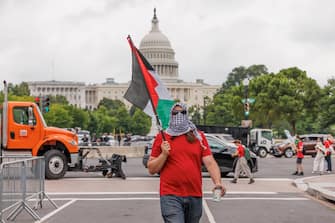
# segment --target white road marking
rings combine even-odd
[[[102,178],[67,178],[61,179],[64,181],[110,181],[114,180],[127,181],[135,181],[139,180],[148,181],[158,181],[161,179],[158,177],[152,177],[148,176],[150,177],[129,177],[124,180],[120,178],[106,178],[100,177]],[[293,179],[287,178],[255,178],[255,180],[260,181],[290,181],[288,182],[293,181]],[[203,177],[203,181],[211,181],[211,178],[207,177]],[[228,178],[222,178],[223,181],[229,181],[232,179]],[[242,181],[246,180],[244,181],[250,180],[246,178],[241,178],[238,180]]]
[[[66,203],[62,206],[58,208],[52,212],[51,212],[43,217],[39,220],[35,221],[35,223],[41,223],[43,222],[54,215],[59,212],[63,209],[67,207],[77,201],[77,199],[71,199],[70,201]],[[65,200],[69,200],[67,199],[62,199]]]
[[[216,223],[216,222],[212,213],[209,208],[205,199],[203,199],[203,204],[204,212],[205,212],[207,217],[209,221],[209,223]]]
[[[273,192],[263,191],[265,192],[261,191],[229,191],[225,193],[228,194],[257,194],[270,195],[274,195],[279,193],[277,192]],[[204,191],[204,194],[211,194],[214,192],[210,191]]]
[[[153,191],[151,192],[47,192],[47,195],[129,195],[127,194],[132,195],[154,195],[159,194],[158,191]]]
[[[149,191],[145,192],[47,192],[47,195],[159,195],[159,192],[157,191]],[[251,194],[268,195],[272,195],[279,194],[276,192],[258,191],[252,192],[254,191],[228,191],[227,194]],[[212,194],[212,192],[210,191],[205,191],[202,193],[207,194]]]
[[[57,209],[51,212],[43,217],[39,220],[35,221],[35,223],[42,223],[62,210],[75,202],[80,201],[132,201],[136,200],[143,201],[154,200],[156,201],[160,199],[159,197],[122,197],[118,198],[52,198],[53,201],[61,201],[68,200],[70,201],[66,203]],[[309,200],[308,198],[290,197],[283,197],[285,198],[279,197],[242,197],[230,198],[224,197],[226,198],[222,198],[221,202],[229,201],[234,200],[265,200],[286,201],[302,201]],[[204,210],[210,223],[216,223],[216,222],[212,213],[209,208],[207,203],[206,200],[212,200],[212,198],[203,198],[203,204]]]
[[[223,198],[222,201],[227,200],[267,200],[288,201],[302,201],[309,200],[308,198],[300,197],[268,197],[237,197],[235,198]],[[213,199],[211,198],[204,198],[208,200]]]
[[[65,197],[63,198],[52,198],[53,201],[58,201],[69,200],[74,201],[72,200],[79,201],[118,201],[137,200],[159,200],[159,197],[129,197],[109,198],[79,198]],[[252,197],[243,197],[229,198],[225,197],[220,201],[233,200],[271,200],[296,201],[300,201],[309,200],[308,198],[300,197]],[[211,196],[210,198],[203,198],[206,200],[212,200]]]

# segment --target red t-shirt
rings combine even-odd
[[[245,153],[244,148],[241,144],[237,147],[238,153],[238,157],[244,157]]]
[[[325,154],[326,156],[330,154],[331,153],[330,150],[330,141],[329,140],[325,140],[324,142],[325,150],[326,148]]]
[[[303,142],[301,141],[299,141],[297,145],[297,158],[304,158],[303,151]]]
[[[202,177],[201,173],[202,157],[207,156],[212,154],[207,141],[203,133],[199,132],[202,138],[202,143],[208,149],[203,149],[200,144],[199,140],[197,140],[193,143],[189,143],[186,138],[186,135],[182,135],[177,137],[172,137],[164,132],[166,139],[170,144],[170,152],[168,158],[160,172],[160,195],[192,196],[198,197],[202,197]],[[153,144],[151,156],[154,157],[158,157],[161,152],[162,135],[158,134]]]

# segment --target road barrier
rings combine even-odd
[[[82,149],[84,154],[87,150],[91,152],[87,155],[87,158],[99,158],[99,154],[97,153],[97,149],[101,151],[102,156],[108,158],[112,156],[114,154],[126,155],[128,159],[129,158],[136,157],[136,158],[143,157],[145,148],[144,144],[143,146],[81,146]]]
[[[42,202],[46,197],[56,209],[58,207],[45,193],[45,164],[44,157],[9,156],[5,157],[0,157],[0,221],[5,223],[3,216],[6,211],[10,211],[6,219],[12,221],[24,210],[36,220],[40,220],[40,218],[36,211],[38,207],[42,208]],[[35,206],[33,208],[28,205],[28,201],[32,200],[36,200]]]

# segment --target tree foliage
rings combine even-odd
[[[253,127],[272,128],[280,129],[289,124],[290,130],[294,132],[303,132],[307,130],[314,131],[318,131],[318,124],[314,121],[318,119],[320,107],[320,102],[321,89],[314,79],[308,78],[306,72],[295,67],[282,70],[276,74],[272,73],[267,73],[266,67],[253,65],[246,69],[243,67],[234,68],[224,85],[222,85],[227,87],[216,94],[212,104],[208,106],[208,119],[210,123],[228,126],[233,125],[235,126],[240,124],[243,118],[243,105],[242,100],[245,95],[243,92],[245,87],[241,83],[243,79],[252,77],[249,83],[248,90],[248,97],[255,99],[255,103],[251,103],[250,114],[249,118],[253,121]]]
[[[18,96],[30,96],[30,91],[28,85],[28,83],[27,82],[23,82],[18,85],[15,85],[11,83],[8,84],[8,93],[11,94]]]
[[[247,68],[243,66],[240,66],[235,68],[229,73],[226,81],[223,85],[221,90],[224,90],[231,87],[240,85],[244,79],[251,79],[264,74],[268,74],[268,70],[266,66],[264,65],[252,65]]]

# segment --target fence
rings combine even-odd
[[[44,157],[35,157],[13,156],[7,156],[5,157],[0,157],[0,212],[0,221],[5,223],[3,216],[6,211],[10,211],[6,219],[9,220],[13,220],[24,210],[36,220],[40,219],[39,215],[35,211],[38,207],[42,208],[42,202],[46,197],[56,209],[58,207],[45,193],[44,186],[45,176],[45,166]],[[33,208],[28,205],[28,201],[35,198],[36,202]]]

